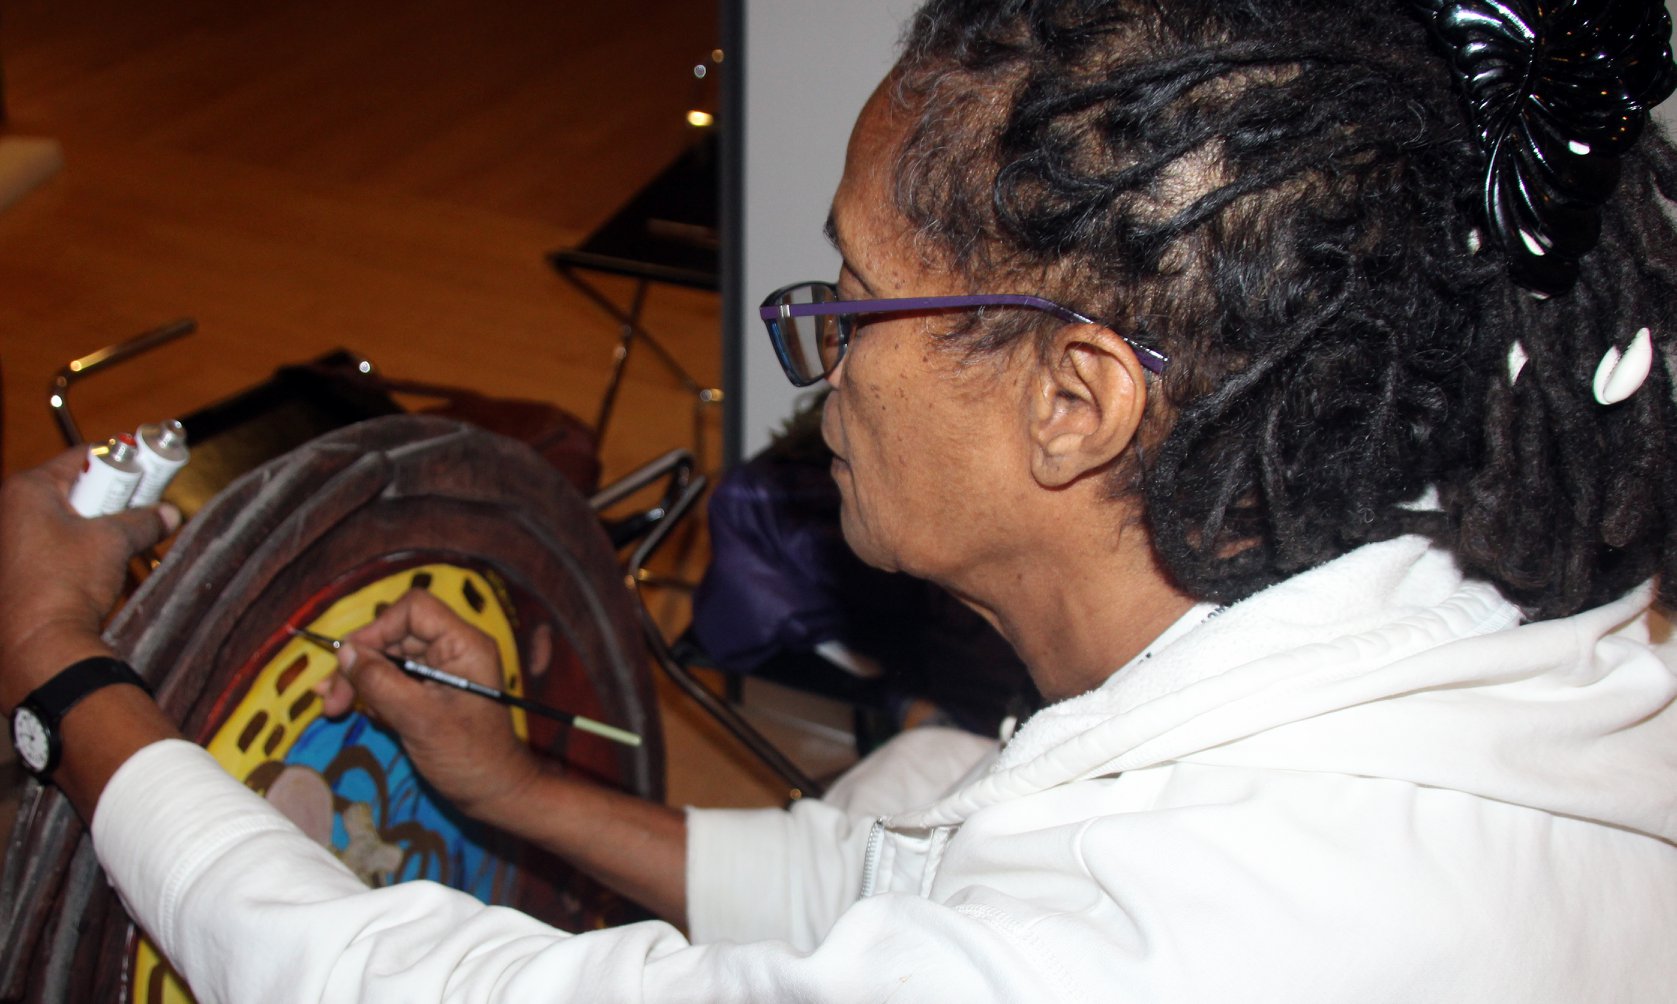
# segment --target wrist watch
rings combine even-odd
[[[149,694],[150,689],[126,662],[107,656],[95,656],[74,663],[37,688],[17,706],[12,715],[11,724],[13,745],[23,766],[39,780],[46,782],[61,760],[62,748],[59,726],[65,715],[79,702],[92,693],[106,686],[125,684],[137,686]]]

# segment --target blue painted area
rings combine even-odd
[[[447,807],[420,778],[393,735],[361,714],[352,714],[336,721],[320,716],[303,731],[283,760],[287,765],[307,767],[322,775],[341,801],[368,805],[382,841],[402,848],[405,857],[394,881],[429,879],[466,892],[487,903],[494,901],[498,884],[503,891],[511,880],[511,868],[486,849],[491,832]],[[341,853],[350,843],[342,812],[334,812],[333,848]]]

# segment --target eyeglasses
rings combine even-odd
[[[1024,294],[993,294],[864,300],[842,300],[834,283],[809,280],[780,288],[763,300],[760,312],[784,371],[794,386],[808,386],[828,376],[843,358],[859,319],[933,311],[962,311],[994,306],[1023,308],[1043,311],[1069,323],[1088,324],[1100,323],[1048,299]],[[1163,374],[1169,357],[1124,337],[1143,367],[1156,374]]]

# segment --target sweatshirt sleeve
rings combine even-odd
[[[824,939],[841,914],[860,897],[866,842],[875,819],[929,803],[994,758],[996,742],[953,729],[919,728],[898,735],[843,776],[824,799],[801,799],[786,809],[688,810],[687,891],[689,932],[693,942],[783,940],[802,950],[811,950]]]
[[[185,978],[199,1001],[367,1001],[636,999],[648,962],[686,949],[685,939],[669,925],[653,922],[617,928],[609,938],[576,938],[508,908],[490,907],[463,893],[426,881],[370,890],[267,803],[228,775],[199,746],[178,740],[155,743],[132,757],[109,783],[92,823],[96,851],[125,904]],[[541,996],[530,997],[531,980],[541,980]]]
[[[1036,962],[1000,927],[915,897],[879,896],[852,906],[818,949],[805,954],[780,941],[693,947],[667,923],[648,922],[576,935],[553,929],[515,910],[486,906],[463,893],[424,881],[371,890],[190,742],[155,743],[130,758],[108,785],[93,822],[95,847],[119,895],[204,1003],[255,1001],[428,1002],[562,1001],[859,1000],[891,995],[896,1001],[1025,999],[1042,986]],[[969,962],[973,951],[988,962],[981,970]]]

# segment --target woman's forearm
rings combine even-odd
[[[686,924],[686,826],[684,814],[677,809],[593,784],[550,764],[493,801],[474,805],[470,811],[476,818],[562,857],[595,878],[675,924]]]

